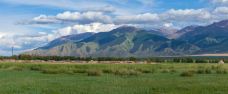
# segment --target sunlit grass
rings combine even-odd
[[[188,64],[190,63],[182,64],[173,63],[157,64],[47,64],[40,64],[18,63],[0,63],[0,93],[3,94],[69,94],[226,94],[228,86],[228,76],[227,71],[228,65],[210,64]]]

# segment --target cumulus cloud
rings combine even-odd
[[[89,24],[81,25],[83,24],[77,24],[72,26],[68,26],[57,30],[53,31],[54,32],[53,36],[57,37],[69,35],[74,34],[84,33],[87,32],[91,32],[95,33],[100,32],[105,32],[109,31],[118,27],[118,25],[110,24],[94,23]]]
[[[219,14],[228,14],[228,7],[217,7],[214,11],[214,13]]]
[[[194,24],[201,23],[199,24],[206,23],[211,23],[211,22],[219,20],[220,17],[221,19],[221,16],[218,17],[218,14],[226,14],[227,12],[227,7],[217,7],[217,8],[213,10],[201,9],[171,9],[161,13],[144,13],[128,15],[115,15],[107,13],[94,11],[80,12],[73,12],[67,11],[53,16],[45,15],[41,15],[37,17],[35,17],[32,21],[32,23],[44,24],[49,23],[47,24],[59,23],[64,24],[68,23],[75,24],[87,24],[94,23],[113,24],[123,25],[124,24],[160,24],[169,22],[182,24],[183,22],[187,22],[190,24],[188,25]]]
[[[176,9],[172,9],[168,11],[162,14],[161,14],[164,20],[180,21],[203,21],[211,19],[212,16],[211,13],[204,9],[182,9],[174,10]]]
[[[92,24],[82,25],[75,25],[71,28],[76,31],[77,31],[77,33],[91,32],[95,33],[102,32],[106,32],[118,27],[118,25],[110,24],[95,23],[90,23]]]
[[[67,11],[63,13],[61,13],[56,15],[56,19],[66,21],[77,21],[79,23],[87,23],[96,22],[111,23],[111,17],[102,13],[103,12],[97,12],[91,11],[85,12],[79,13],[81,12],[73,12]]]
[[[227,20],[228,18],[228,7],[217,7],[217,9],[216,7],[212,13],[214,15],[214,19],[217,21],[223,20]]]
[[[25,50],[32,49],[36,48],[42,45],[46,44],[47,40],[47,35],[43,33],[39,33],[35,35],[33,33],[32,35],[26,34],[19,34],[21,35],[14,33],[0,33],[0,47],[1,51],[0,49],[0,54],[9,55],[11,55],[11,48],[14,47],[15,54],[19,53]]]
[[[142,14],[134,15],[121,16],[117,16],[115,20],[116,20],[116,23],[122,23],[127,24],[125,23],[132,24],[136,24],[143,23],[143,24],[147,23],[151,23],[159,21],[160,19],[158,14],[146,13]]]
[[[33,18],[33,22],[39,23],[42,24],[55,23],[60,22],[56,19],[54,19],[56,18],[52,16],[40,15],[40,16]]]
[[[164,22],[163,27],[170,28],[174,27],[173,23],[165,23]]]
[[[102,12],[95,11],[79,12],[75,12],[65,11],[67,12],[60,13],[56,15],[52,16],[46,15],[42,15],[35,17],[31,20],[30,21],[26,21],[18,22],[18,24],[57,24],[70,23],[87,24],[96,22],[107,23],[112,23],[111,17],[108,15],[106,15]]]

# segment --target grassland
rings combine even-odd
[[[184,63],[180,64],[176,63],[164,64],[45,64],[11,63],[0,63],[0,93],[3,94],[226,94],[228,91],[228,65],[208,64],[192,64]]]

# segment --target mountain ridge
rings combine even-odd
[[[69,42],[59,45],[53,47],[48,49],[36,49],[32,51],[24,53],[25,54],[33,55],[50,56],[48,55],[55,56],[66,56],[89,57],[128,57],[132,56],[139,57],[162,56],[174,56],[191,55],[200,54],[217,53],[221,53],[228,52],[226,48],[228,45],[228,25],[226,25],[228,21],[220,21],[222,22],[217,22],[210,25],[204,26],[190,26],[177,31],[175,32],[181,34],[174,38],[169,38],[163,35],[158,33],[154,30],[146,30],[134,27],[129,26],[125,26],[114,29],[108,32],[103,32],[94,34],[90,36],[79,41]]]

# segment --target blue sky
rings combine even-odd
[[[131,25],[140,27],[145,28],[174,28],[179,29],[189,25],[205,25],[210,24],[217,21],[228,19],[228,0],[0,0],[0,21],[1,19],[0,28],[0,55],[9,55],[11,47],[14,46],[17,54],[26,51],[42,46],[46,44],[50,41],[56,38],[72,34],[76,34],[86,32],[105,32],[123,25]]]

